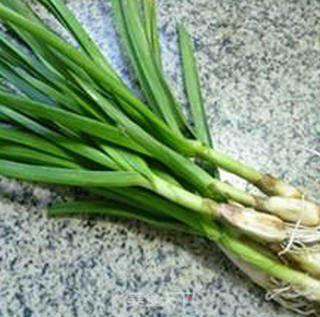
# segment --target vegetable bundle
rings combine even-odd
[[[318,246],[320,217],[319,206],[299,190],[268,174],[262,173],[214,148],[208,128],[191,41],[183,26],[178,26],[179,41],[185,86],[193,124],[188,123],[181,108],[166,80],[162,66],[156,19],[155,0],[112,0],[114,20],[129,64],[133,71],[134,81],[142,93],[138,97],[121,79],[73,15],[61,0],[38,0],[72,36],[77,48],[51,30],[24,0],[0,0],[0,16],[4,29],[0,29],[0,74],[5,80],[0,89],[0,174],[24,180],[82,187],[102,198],[101,199],[60,204],[49,209],[49,216],[116,216],[141,220],[153,225],[203,236],[217,243],[227,256],[255,282],[268,291],[268,297],[300,313],[313,314],[320,299],[320,250]],[[254,195],[219,179],[219,168],[235,174],[260,189],[261,195]]]

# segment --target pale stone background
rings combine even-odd
[[[0,316],[48,317],[55,316],[116,316],[120,317],[139,316],[179,317],[186,316],[288,317],[296,315],[264,300],[264,293],[250,282],[230,264],[213,244],[205,240],[180,234],[174,235],[149,228],[141,223],[122,221],[102,222],[98,223],[78,220],[51,220],[46,218],[45,206],[66,196],[71,199],[76,191],[38,186],[0,178]],[[188,0],[159,0],[160,27],[165,69],[181,100],[183,95],[175,30],[175,22],[183,21],[194,38],[211,130],[219,147],[259,168],[273,173],[295,184],[305,188],[316,197],[319,193],[320,159],[316,151],[320,149],[319,139],[320,123],[320,52],[319,37],[320,1],[295,1],[249,0],[242,1]],[[68,0],[70,6],[123,76],[127,74],[115,37],[109,3],[104,0]]]

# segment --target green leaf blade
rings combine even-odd
[[[47,166],[60,167],[74,169],[81,169],[80,165],[71,161],[53,156],[42,152],[27,148],[23,146],[6,144],[2,145],[0,143],[0,157],[1,157],[7,160],[12,160],[24,163],[38,164],[40,165]]]
[[[142,0],[144,20],[146,33],[148,41],[150,44],[154,58],[157,64],[158,68],[158,69],[162,71],[162,65],[160,45],[159,37],[159,33],[157,27],[156,3],[156,1],[154,0]]]
[[[185,121],[177,107],[177,104],[168,88],[162,75],[152,54],[152,50],[149,45],[144,27],[142,23],[137,2],[133,1],[126,1],[114,0],[115,5],[114,10],[121,10],[122,13],[117,16],[120,21],[117,23],[122,25],[122,33],[125,33],[124,37],[126,38],[126,47],[129,51],[131,60],[133,60],[134,67],[143,90],[149,97],[149,103],[153,108],[156,104],[156,112],[161,114],[161,115],[169,126],[175,133],[180,134],[180,127],[184,125]]]
[[[64,150],[50,142],[42,138],[35,135],[15,128],[2,126],[0,124],[0,140],[3,140],[7,142],[11,142],[39,150],[57,157],[67,159],[71,158]]]
[[[140,174],[133,172],[121,172],[123,171],[115,172],[94,171],[78,170],[73,170],[65,168],[56,168],[37,166],[26,164],[18,163],[6,160],[0,159],[0,174],[7,177],[18,178],[22,180],[40,182],[72,186],[91,187],[119,187],[142,186],[146,185],[146,180]]]
[[[131,140],[117,128],[110,125],[93,120],[73,113],[65,110],[55,108],[42,103],[33,101],[26,98],[18,97],[14,95],[0,92],[0,105],[2,104],[15,110],[27,112],[30,115],[40,118],[44,118],[50,120],[54,120],[59,123],[73,129],[87,133],[95,137],[97,137],[121,146],[135,150],[139,150],[140,147]],[[4,110],[5,108],[0,106],[0,110]],[[57,135],[53,135],[53,137],[57,137]]]
[[[184,79],[189,103],[191,107],[193,119],[195,127],[195,131],[197,138],[205,144],[211,146],[212,142],[207,122],[203,101],[199,79],[198,71],[193,51],[192,46],[191,40],[185,28],[182,25],[178,26],[179,41],[181,53],[181,57],[183,69]]]
[[[86,216],[90,218],[96,218],[115,217],[141,221],[153,226],[167,230],[179,231],[196,234],[197,231],[191,229],[187,226],[175,220],[170,219],[168,220],[163,220],[146,213],[137,209],[125,207],[120,207],[114,204],[104,201],[81,201],[77,202],[69,202],[56,205],[48,209],[48,216],[54,218],[72,216],[70,217]]]
[[[184,27],[181,24],[178,28],[179,41],[183,71],[185,86],[194,124],[196,138],[209,147],[213,146],[212,138],[211,137],[204,105],[196,61],[193,50],[191,39],[188,33]],[[201,162],[202,166],[215,177],[219,179],[219,172],[216,166],[213,166],[204,162]]]
[[[121,81],[117,75],[98,47],[94,42],[87,32],[82,26],[78,20],[64,2],[60,0],[37,0],[49,10],[57,19],[73,36],[80,45],[84,52],[94,60],[96,64],[102,67],[108,76],[112,76],[116,80]]]

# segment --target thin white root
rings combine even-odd
[[[292,303],[280,297],[274,297],[273,300],[275,301],[285,308],[294,312],[300,315],[305,316],[311,316],[316,314],[316,309],[314,308],[312,303],[305,303],[305,302],[301,297],[301,302],[299,303]]]
[[[304,244],[310,244],[320,242],[320,226],[316,227],[312,227],[304,226],[299,223],[299,225],[295,224],[292,224],[286,223],[288,235],[290,236],[294,235],[294,242],[300,242]]]
[[[299,221],[296,225],[289,225],[289,234],[288,238],[285,242],[280,244],[280,250],[277,255],[286,263],[288,260],[293,261],[299,265],[300,269],[308,273],[313,277],[320,278],[320,243],[318,243],[320,237],[320,233],[319,228],[314,229],[307,227],[301,226]]]
[[[296,224],[285,223],[286,226],[287,238],[284,242],[280,244],[281,250],[277,253],[280,257],[288,253],[305,253],[306,251],[311,252],[316,252],[320,251],[320,244],[317,242],[320,242],[320,227],[309,227],[301,225],[301,220],[298,220]]]
[[[308,316],[316,314],[315,304],[311,302],[306,300],[306,297],[311,293],[308,291],[303,291],[297,290],[291,285],[285,284],[274,278],[270,278],[275,286],[273,289],[268,291],[265,296],[266,300],[273,300],[277,302],[284,307],[299,314],[304,316]]]
[[[312,280],[310,277],[305,286],[298,287],[282,281],[273,277],[262,271],[254,267],[237,257],[220,245],[221,248],[233,263],[246,274],[257,284],[267,290],[266,297],[267,300],[274,300],[291,311],[307,316],[314,315],[317,309],[317,304],[319,296],[319,292],[320,286],[317,280]]]
[[[318,243],[314,245],[308,245],[301,243],[297,243],[288,244],[284,249],[284,250],[278,253],[279,257],[285,262],[288,260],[292,260],[299,265],[300,269],[301,269],[310,275],[318,279],[320,278],[320,244]],[[285,255],[285,257],[282,256]]]
[[[292,254],[296,254],[315,253],[320,252],[320,245],[318,244],[306,244],[302,242],[296,241],[294,241],[290,246],[290,248],[285,252],[281,251],[277,254],[280,256],[283,255],[287,253]],[[283,243],[282,247],[285,249],[286,249],[288,245],[284,245]]]
[[[287,244],[282,251],[279,252],[278,255],[281,256],[288,252],[289,252],[293,245],[295,240],[295,236],[298,229],[301,223],[301,220],[299,220],[296,224],[292,231],[289,235],[288,243]]]

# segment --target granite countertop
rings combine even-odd
[[[0,317],[97,316],[119,317],[140,316],[178,317],[187,316],[287,317],[295,315],[264,299],[264,293],[250,282],[228,262],[215,245],[204,239],[152,229],[141,223],[114,220],[96,223],[91,221],[74,219],[54,220],[47,219],[45,209],[47,205],[64,197],[69,199],[82,194],[75,190],[32,185],[0,177]],[[158,0],[161,32],[165,69],[182,102],[183,98],[175,31],[175,23],[183,20],[194,38],[212,133],[219,147],[257,167],[268,171],[304,188],[316,197],[319,193],[320,159],[318,154],[320,123],[320,52],[319,37],[320,1],[295,1],[247,0],[243,1],[183,0]],[[71,0],[67,2],[120,72],[126,76],[126,68],[122,61],[112,25],[109,1],[103,0]],[[244,187],[241,181],[229,178]]]

